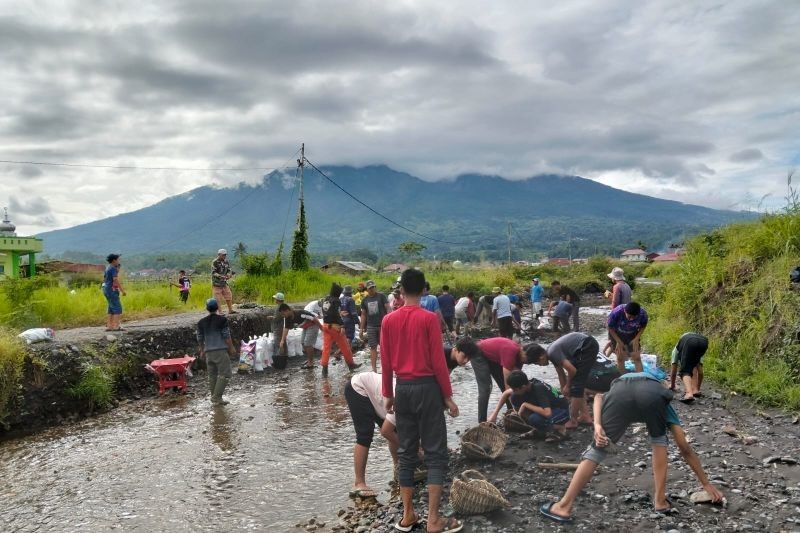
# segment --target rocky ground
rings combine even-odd
[[[571,478],[571,472],[540,469],[537,462],[575,463],[593,435],[588,427],[573,432],[570,440],[560,444],[536,443],[513,434],[503,454],[496,461],[480,462],[465,459],[457,447],[452,451],[450,472],[455,475],[467,469],[477,469],[497,486],[511,503],[511,508],[484,515],[464,517],[467,532],[523,532],[536,530],[635,531],[800,531],[800,427],[797,416],[755,409],[739,397],[706,390],[708,396],[689,407],[676,402],[676,407],[692,443],[713,482],[720,487],[727,499],[724,506],[691,503],[690,496],[701,488],[673,445],[670,449],[668,491],[677,511],[673,516],[662,516],[652,511],[652,472],[649,461],[649,446],[644,425],[634,426],[620,442],[619,451],[604,464],[577,501],[573,525],[561,526],[539,516],[539,504],[559,498]],[[323,526],[316,522],[297,524],[303,529],[359,532],[388,531],[400,516],[400,502],[395,498],[384,504],[374,501],[359,501],[339,511],[339,517]],[[425,514],[427,507],[425,487],[419,484],[415,499],[418,512]]]

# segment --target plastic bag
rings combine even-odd
[[[657,365],[657,356],[652,354],[642,354],[641,358],[644,372],[649,374],[659,380],[665,380],[667,377],[667,373]],[[629,360],[624,363],[627,371],[635,371],[635,367],[632,361]]]
[[[272,350],[268,335],[265,334],[255,339],[256,344],[255,363],[255,371],[263,371],[264,368],[272,365]]]
[[[18,337],[24,339],[29,344],[47,341],[55,341],[55,335],[54,330],[47,328],[33,328],[25,331],[18,335]]]
[[[255,364],[256,341],[251,341],[246,342],[241,340],[240,349],[240,356],[238,370],[240,372],[251,372]]]
[[[302,343],[301,339],[302,335],[302,329],[296,328],[289,331],[287,335],[287,356],[292,357],[303,355]]]

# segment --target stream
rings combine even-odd
[[[352,449],[355,438],[342,390],[348,376],[344,364],[332,365],[329,379],[321,379],[319,366],[313,371],[299,370],[294,361],[287,370],[235,377],[225,396],[232,402],[224,408],[211,408],[202,374],[189,383],[196,395],[155,397],[127,403],[103,415],[48,430],[31,436],[0,442],[0,522],[4,531],[100,531],[119,529],[127,531],[299,531],[294,525],[313,517],[329,522],[347,502],[353,478]],[[462,414],[448,421],[448,441],[451,448],[459,446],[458,434],[477,422],[477,386],[470,366],[455,369],[451,375],[455,400]],[[367,480],[387,500],[392,473],[391,460],[386,443],[376,432],[368,463]],[[525,373],[558,384],[553,368],[527,365]],[[495,387],[490,402],[490,411],[500,394]],[[589,307],[587,315],[600,312]]]

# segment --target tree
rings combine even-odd
[[[637,247],[642,250],[647,251],[647,245],[640,240],[637,243]]]
[[[282,273],[283,265],[283,258],[282,257],[284,246],[282,239],[273,261],[269,269],[271,275],[278,276]]]
[[[308,241],[307,226],[304,207],[304,201],[301,197],[299,206],[297,227],[294,233],[294,237],[290,255],[291,270],[304,271],[309,270],[310,266],[310,258],[308,252]]]
[[[242,241],[238,242],[236,246],[234,247],[233,254],[236,259],[240,259],[247,254],[247,247]]]
[[[398,246],[398,250],[403,253],[413,257],[419,255],[426,249],[426,245],[413,241],[407,241],[402,243]]]

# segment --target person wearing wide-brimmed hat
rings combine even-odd
[[[623,269],[619,267],[615,267],[607,276],[612,280],[613,284],[612,290],[609,296],[611,300],[611,309],[615,309],[618,305],[625,305],[631,302],[632,298],[632,292],[631,287],[627,284]]]
[[[234,314],[232,306],[232,293],[230,288],[228,282],[235,274],[230,265],[227,259],[227,251],[224,249],[219,249],[217,258],[212,263],[212,294],[214,299],[218,301],[224,301],[227,306],[229,314]]]

